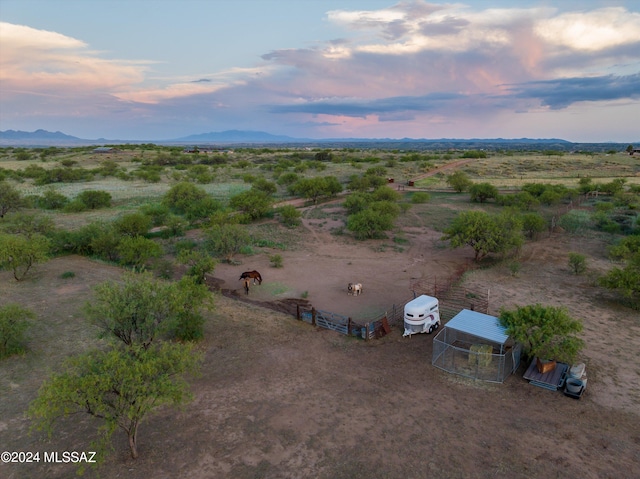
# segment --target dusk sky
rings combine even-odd
[[[85,139],[160,140],[213,131],[256,130],[302,138],[558,138],[578,142],[631,142],[640,140],[640,1],[591,0],[533,1],[469,0],[459,3],[380,0],[0,0],[0,130],[56,130]]]

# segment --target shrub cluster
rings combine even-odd
[[[367,239],[382,238],[386,236],[384,232],[392,229],[394,224],[395,219],[400,213],[401,209],[397,202],[400,196],[396,191],[386,186],[381,186],[372,193],[358,192],[353,193],[347,197],[343,205],[348,212],[347,225],[347,229],[351,231],[357,239],[363,240]]]

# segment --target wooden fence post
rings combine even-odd
[[[489,314],[489,308],[490,292],[490,288],[488,288],[487,291],[487,301],[486,314]]]
[[[369,341],[369,329],[370,323],[366,323],[365,326],[365,330],[366,332],[365,337],[365,341]]]
[[[347,335],[350,336],[351,336],[352,324],[352,318],[350,317],[348,317],[347,328]]]
[[[316,324],[316,311],[314,307],[312,307],[312,326],[315,326]]]
[[[300,307],[300,306],[298,303],[296,306],[296,318],[297,320],[301,320]]]

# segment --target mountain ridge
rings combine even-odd
[[[102,144],[150,143],[167,144],[192,144],[212,142],[231,144],[286,144],[290,143],[323,145],[336,144],[358,144],[373,143],[378,145],[385,144],[426,144],[443,147],[454,145],[485,145],[489,144],[506,145],[553,145],[567,147],[574,145],[596,144],[601,145],[623,145],[618,142],[597,142],[593,143],[573,142],[558,138],[445,138],[375,138],[324,138],[320,139],[298,138],[285,135],[275,135],[263,131],[247,130],[229,130],[188,135],[174,139],[160,140],[111,140],[103,138],[93,139],[84,139],[58,131],[52,132],[43,129],[39,129],[32,132],[17,130],[0,131],[0,144],[7,145],[16,144],[33,146],[63,144],[83,144],[87,145]]]

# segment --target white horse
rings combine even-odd
[[[359,295],[363,292],[363,288],[361,283],[349,283],[348,286],[348,294],[351,295]]]

